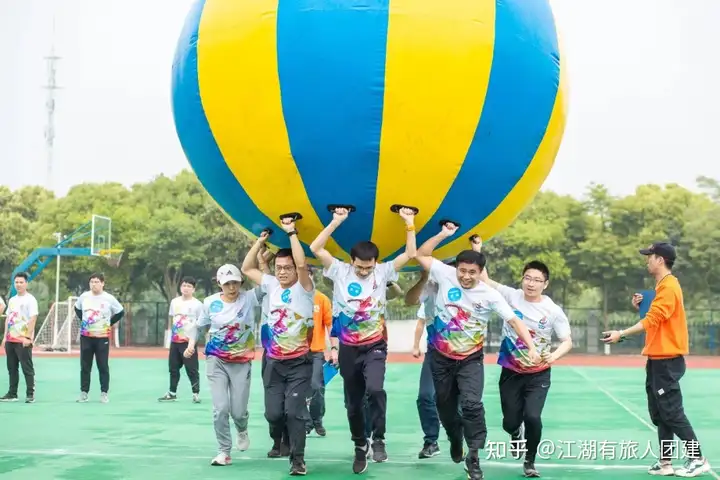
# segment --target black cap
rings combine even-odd
[[[654,254],[663,258],[667,260],[674,261],[676,258],[676,253],[675,249],[671,244],[664,242],[657,242],[652,244],[649,248],[638,250],[643,255],[652,255]]]

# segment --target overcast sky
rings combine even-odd
[[[57,82],[65,88],[57,94],[54,190],[63,195],[73,183],[115,180],[127,184],[147,180],[160,173],[173,174],[188,166],[174,131],[170,101],[170,71],[176,40],[192,0],[0,0],[0,184],[13,188],[33,184],[45,184],[46,157],[44,140],[46,68],[43,57],[49,54],[52,41],[52,12],[56,12],[56,53],[64,58],[58,64]],[[631,193],[638,184],[677,182],[692,189],[699,174],[720,178],[720,27],[720,0],[551,0],[564,38],[571,85],[568,125],[560,153],[544,188],[580,196],[589,182],[605,183],[615,195]]]

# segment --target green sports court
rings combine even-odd
[[[4,479],[133,480],[168,478],[237,479],[269,480],[289,478],[287,459],[266,459],[271,444],[263,411],[263,391],[259,374],[260,362],[256,360],[250,406],[250,450],[242,453],[234,450],[232,466],[214,468],[209,464],[216,451],[209,392],[201,389],[202,404],[192,404],[187,380],[183,373],[176,403],[160,404],[157,400],[168,388],[167,360],[155,358],[119,358],[111,353],[110,404],[99,404],[99,384],[94,370],[89,404],[75,404],[79,388],[79,359],[65,355],[36,356],[35,361],[37,378],[36,404],[23,404],[24,382],[21,374],[20,402],[0,404],[2,435],[0,446],[0,477]],[[544,413],[545,458],[537,462],[542,478],[559,480],[647,478],[646,468],[653,462],[658,450],[656,435],[647,415],[643,368],[604,367],[559,365],[553,368],[552,385]],[[369,465],[364,477],[379,479],[465,479],[463,465],[450,462],[447,442],[441,430],[441,456],[421,461],[416,457],[423,441],[415,405],[420,367],[419,363],[389,363],[387,377],[388,406],[387,463]],[[309,477],[320,479],[359,478],[351,473],[352,449],[342,396],[342,380],[338,375],[327,388],[325,425],[329,433],[323,439],[313,432],[308,439],[306,453]],[[719,479],[720,445],[718,438],[720,419],[716,405],[720,395],[720,370],[689,367],[682,384],[685,395],[685,406],[715,473],[703,477]],[[485,401],[489,445],[481,457],[486,480],[522,478],[520,461],[512,460],[505,448],[508,437],[502,430],[497,382],[500,369],[487,358]],[[8,384],[5,368],[0,373],[0,387]]]

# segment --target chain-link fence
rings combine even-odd
[[[564,309],[571,323],[574,348],[572,353],[595,354],[604,354],[604,345],[601,340],[602,333],[606,328],[613,329],[627,328],[640,320],[636,311],[612,312],[605,317],[600,309],[580,309],[571,307]],[[165,332],[168,326],[168,304],[164,302],[125,302],[126,316],[119,324],[120,344],[124,346],[163,346]],[[720,310],[687,310],[690,337],[691,353],[698,355],[720,355]],[[408,307],[401,305],[391,305],[387,307],[386,319],[391,324],[397,322],[415,322],[417,307]],[[499,347],[501,334],[502,322],[498,317],[493,317],[488,329],[485,347],[487,352],[496,352]],[[629,338],[619,344],[611,346],[613,353],[639,354],[644,342],[643,334]],[[412,345],[411,338],[402,345]]]

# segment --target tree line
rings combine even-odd
[[[630,296],[636,289],[653,287],[638,249],[660,240],[673,242],[679,252],[675,272],[683,284],[687,308],[712,309],[720,291],[720,202],[720,182],[700,176],[697,193],[675,184],[639,186],[632,195],[613,197],[603,185],[591,184],[582,199],[547,191],[540,192],[511,226],[485,243],[489,272],[494,279],[510,285],[517,285],[523,265],[532,258],[547,262],[552,273],[548,294],[565,307],[602,309],[606,314],[628,310]],[[125,301],[166,301],[176,295],[181,278],[187,274],[199,279],[199,295],[214,293],[216,286],[212,280],[218,266],[229,261],[240,264],[251,243],[217,206],[191,171],[184,171],[174,177],[160,176],[151,181],[126,187],[117,183],[75,185],[64,197],[57,197],[42,187],[26,187],[13,191],[0,186],[0,275],[4,280],[0,286],[0,294],[7,297],[11,273],[35,248],[54,245],[53,232],[69,233],[90,220],[91,213],[112,217],[113,246],[126,250],[119,268],[111,268],[98,258],[63,258],[60,282],[61,298],[85,291],[89,272],[105,271],[109,290]],[[39,300],[50,303],[54,294],[55,269],[49,266],[31,285]],[[417,280],[417,273],[402,273],[400,283],[405,291]],[[319,288],[329,293],[327,284],[318,281]]]

